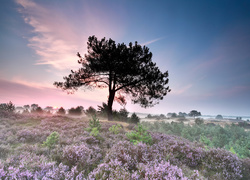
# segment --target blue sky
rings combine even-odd
[[[163,72],[169,70],[169,85],[172,90],[158,105],[149,109],[144,109],[139,106],[128,103],[126,108],[131,111],[150,113],[189,112],[195,108],[203,114],[250,115],[250,1],[211,0],[207,1],[143,0],[108,0],[104,1],[98,0],[73,1],[59,0],[1,0],[0,12],[0,102],[12,101],[17,105],[37,103],[44,107],[49,105],[54,106],[63,106],[68,108],[82,104],[85,108],[91,105],[96,107],[107,100],[107,90],[84,91],[80,89],[75,95],[69,95],[52,86],[54,81],[62,81],[62,77],[68,75],[71,69],[78,68],[76,52],[86,53],[86,44],[88,36],[95,35],[99,38],[107,37],[119,42],[127,43],[136,41],[140,44],[148,46],[153,54],[153,59]],[[115,103],[115,108],[120,109],[119,105]]]

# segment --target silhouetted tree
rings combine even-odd
[[[130,42],[128,46],[123,43],[116,44],[112,39],[106,40],[105,38],[98,40],[94,35],[88,38],[87,46],[88,52],[83,58],[78,52],[77,56],[81,59],[77,62],[83,66],[76,71],[71,70],[71,74],[64,78],[65,82],[55,82],[54,85],[59,88],[65,90],[69,93],[74,93],[79,87],[83,86],[87,88],[108,88],[109,93],[108,100],[108,119],[112,121],[112,105],[117,93],[118,97],[120,103],[125,103],[123,97],[126,95],[131,95],[131,99],[134,103],[138,103],[143,107],[149,107],[158,103],[170,90],[168,86],[168,71],[162,73],[156,65],[156,64],[152,62],[152,54],[146,46],[140,46],[136,41],[134,45]]]
[[[128,116],[129,112],[124,108],[120,109],[118,113],[119,119],[121,121],[127,121],[128,120]]]
[[[47,106],[43,109],[46,111],[52,111],[53,109],[53,107],[51,106]]]
[[[38,104],[31,104],[31,110],[34,111],[38,108]]]
[[[172,113],[171,116],[172,118],[176,118],[177,116],[177,114],[176,113]]]
[[[66,113],[65,109],[62,107],[60,107],[57,112],[57,114],[61,115],[65,115]]]
[[[222,115],[218,115],[214,118],[217,119],[223,119],[223,116]]]
[[[25,105],[23,106],[26,111],[24,112],[29,112],[30,106],[31,105]]]
[[[154,117],[150,114],[148,114],[146,118],[150,119]]]
[[[98,104],[98,110],[97,108],[99,115],[100,115],[104,117],[107,117],[108,107],[108,105],[107,104],[103,102],[102,105],[103,106],[99,106]]]
[[[40,114],[42,114],[44,112],[42,108],[39,106],[38,106],[34,112]]]
[[[137,124],[138,123],[140,122],[140,118],[134,113],[133,113],[130,118],[130,122],[133,123]]]
[[[81,106],[76,106],[78,107],[74,108],[73,107],[68,110],[70,111],[68,111],[70,115],[81,115],[83,110],[83,107]]]
[[[192,110],[191,112],[190,110],[189,116],[196,118],[194,117],[198,116],[201,116],[201,113],[196,110]]]
[[[96,113],[97,112],[96,109],[91,106],[87,109],[85,110],[87,111],[85,111],[88,116],[94,116]]]
[[[15,108],[15,106],[10,100],[9,103],[4,103],[0,104],[0,110],[6,111],[9,112],[14,112]]]

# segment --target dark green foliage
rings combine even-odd
[[[118,111],[115,110],[113,111],[112,112],[114,120],[120,121],[127,122],[129,118],[128,117],[129,112],[124,108],[123,108]]]
[[[176,118],[177,116],[177,114],[176,113],[172,113],[171,116],[171,118]]]
[[[204,124],[204,120],[201,118],[196,118],[195,121],[196,124],[199,125]]]
[[[135,123],[136,124],[140,122],[140,118],[134,113],[133,113],[130,118],[129,120],[131,123]]]
[[[87,114],[85,115],[91,116],[95,116],[96,112],[97,112],[96,109],[91,106],[87,109],[86,109],[85,113]]]
[[[65,115],[66,113],[65,109],[62,107],[60,107],[57,112],[57,114],[61,115]]]
[[[238,122],[238,126],[243,127],[246,129],[250,129],[250,123],[245,121],[246,122]]]
[[[14,112],[15,108],[14,104],[10,101],[11,102],[7,103],[0,104],[0,110],[8,112]]]
[[[146,118],[151,119],[157,119],[158,120],[167,119],[167,117],[163,114],[158,115],[154,115],[148,114]]]
[[[217,119],[223,119],[223,116],[222,115],[218,115],[214,118]]]
[[[102,116],[103,117],[107,117],[108,107],[108,105],[107,104],[103,102],[102,105],[103,106],[99,106],[98,104],[98,115]]]
[[[160,122],[150,123],[142,122],[143,126],[147,128],[151,131],[155,131],[160,132],[167,134],[171,134],[183,137],[191,141],[202,142],[207,148],[214,147],[218,148],[218,147],[227,149],[228,151],[232,148],[240,158],[250,158],[250,132],[243,130],[245,129],[234,124],[230,125],[226,125],[224,128],[218,125],[207,125],[203,124],[199,125],[196,124],[192,126],[181,123],[177,123],[173,122],[171,123]]]
[[[94,36],[89,37],[87,44],[88,52],[83,58],[78,52],[79,61],[77,62],[83,66],[76,71],[72,70],[70,75],[64,78],[65,82],[55,82],[54,85],[59,88],[65,90],[69,93],[74,93],[79,87],[83,86],[87,88],[108,88],[109,92],[108,103],[108,116],[109,120],[112,120],[112,107],[114,99],[119,99],[124,104],[124,95],[130,95],[133,103],[138,103],[143,107],[149,107],[158,103],[170,90],[168,86],[168,71],[162,73],[155,63],[152,62],[152,54],[149,50],[149,48],[140,46],[136,41],[134,45],[131,43],[128,45],[121,43],[116,44],[112,39],[107,40],[104,38],[99,40]]]
[[[75,107],[77,108],[73,108],[73,107],[68,110],[69,115],[81,115],[82,113],[83,108],[80,106]]]
[[[148,114],[146,118],[151,119],[154,117],[150,114]]]
[[[196,110],[194,110],[190,111],[190,113],[188,115],[195,118],[197,116],[201,116],[201,113]]]

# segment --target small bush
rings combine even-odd
[[[118,134],[122,129],[122,126],[119,124],[115,125],[113,125],[113,126],[109,128],[109,131],[114,134]]]
[[[87,114],[85,115],[91,116],[95,116],[97,111],[96,110],[96,109],[91,106],[87,109],[86,109],[85,113]]]
[[[8,103],[6,103],[0,104],[0,110],[6,111],[9,112],[14,112],[15,108],[15,107],[11,101]]]
[[[43,145],[48,147],[50,149],[56,145],[58,143],[59,139],[59,133],[58,132],[54,132],[52,133],[48,136],[46,140],[43,144]]]
[[[196,118],[195,120],[195,124],[199,125],[204,124],[204,120],[200,118]]]
[[[221,115],[217,115],[215,119],[223,119],[223,116]]]
[[[132,123],[135,123],[136,124],[140,122],[140,119],[134,112],[131,116],[129,121]]]
[[[248,158],[241,160],[242,162],[243,167],[241,168],[243,169],[242,172],[243,177],[242,180],[249,180],[250,178],[250,172],[249,174],[250,170],[250,159]]]
[[[141,142],[149,144],[152,144],[152,139],[151,135],[147,132],[147,130],[140,124],[139,123],[136,129],[135,127],[136,131],[133,131],[126,134],[126,135],[130,141],[134,144],[139,144],[137,143]]]
[[[82,107],[80,106],[75,107],[77,108],[73,108],[73,107],[68,110],[69,115],[74,115],[78,116],[82,114]]]
[[[66,146],[63,151],[63,159],[64,163],[70,167],[75,166],[77,166],[79,170],[86,170],[86,172],[90,171],[95,165],[99,163],[102,158],[101,149],[97,147],[94,146],[90,147],[86,144],[84,143],[80,145],[74,145]]]
[[[129,112],[124,108],[122,110],[121,108],[117,114],[118,116],[118,120],[123,121],[127,121],[128,120],[128,116]]]
[[[99,136],[99,132],[101,128],[101,125],[98,118],[97,118],[95,114],[92,116],[92,121],[90,118],[89,123],[89,127],[85,129],[86,131],[90,132],[91,137],[92,136],[96,136],[95,137]]]
[[[101,125],[99,120],[96,116],[95,113],[92,117],[92,119],[89,119],[89,128],[85,129],[90,132],[91,132],[93,128],[95,128],[99,131],[101,129]]]
[[[65,109],[62,107],[60,107],[57,112],[58,115],[65,115],[66,113]]]

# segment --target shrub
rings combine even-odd
[[[52,133],[48,136],[46,140],[43,144],[43,145],[48,147],[50,149],[55,146],[58,142],[59,140],[59,136],[58,132],[54,132]]]
[[[92,136],[99,137],[99,132],[101,128],[101,125],[98,118],[97,118],[95,114],[92,116],[92,121],[90,118],[89,121],[89,127],[84,129],[89,132],[90,132],[91,137]]]
[[[241,160],[242,162],[242,173],[243,177],[242,180],[249,180],[250,178],[250,172],[249,174],[250,170],[250,159],[248,158]]]
[[[196,118],[195,120],[195,124],[199,125],[204,124],[204,120],[200,118]]]
[[[135,144],[138,144],[139,142],[148,143],[146,144],[151,144],[152,142],[152,138],[145,128],[144,129],[142,125],[138,123],[138,125],[136,129],[135,127],[136,131],[128,132],[126,135],[131,142]]]
[[[82,114],[82,110],[81,106],[76,106],[78,107],[74,108],[73,107],[68,110],[69,115],[77,115],[77,116]]]
[[[62,107],[60,107],[57,112],[57,114],[61,115],[65,115],[66,113],[65,109]]]
[[[96,109],[91,106],[87,109],[86,109],[85,113],[87,114],[85,115],[92,116],[96,115],[96,111],[97,113]]]
[[[114,125],[109,128],[109,131],[114,134],[118,134],[122,129],[122,126],[119,124],[115,125]]]
[[[150,119],[154,117],[150,114],[148,114],[146,118]]]
[[[214,118],[217,119],[223,119],[223,116],[222,115],[218,115]]]
[[[140,119],[134,112],[131,116],[129,121],[132,123],[135,123],[136,124],[140,122]]]
[[[33,153],[27,152],[23,152],[19,155],[13,155],[9,157],[8,161],[3,169],[5,170],[4,174],[6,174],[1,177],[1,179],[41,179],[55,166],[55,162],[49,162],[48,158],[47,158],[43,155],[39,156]]]
[[[179,179],[186,180],[189,178],[185,177],[185,176],[181,169],[176,166],[172,165],[168,162],[162,161],[160,163],[157,161],[155,162],[151,162],[147,164],[139,164],[137,168],[139,169],[132,175],[138,179]],[[192,179],[194,179],[198,178],[199,174],[198,171],[194,171],[193,176],[192,174]]]
[[[72,145],[66,146],[63,150],[63,155],[62,153],[64,163],[70,167],[77,166],[78,170],[84,170],[87,172],[91,171],[100,161],[102,158],[101,150],[100,148],[95,146],[91,146],[91,149],[87,144],[83,143],[80,145]]]
[[[91,132],[93,128],[95,128],[99,131],[101,129],[101,125],[98,118],[97,118],[95,114],[92,116],[92,119],[89,119],[89,127],[85,129],[89,132]]]
[[[8,103],[6,103],[0,104],[0,110],[6,111],[9,112],[14,112],[15,108],[15,107],[11,101]]]
[[[44,112],[42,108],[39,106],[39,108],[38,106],[34,112],[40,114],[42,114]]]
[[[107,177],[113,177],[109,179],[120,179],[118,175],[121,175],[122,179],[172,179],[170,178],[176,179],[177,177],[181,179],[186,179],[181,169],[176,166],[170,165],[170,163],[165,160],[164,154],[160,154],[163,152],[157,150],[154,146],[149,146],[141,142],[136,145],[134,145],[126,141],[120,141],[111,148],[109,152],[104,159],[104,163],[99,165],[92,173],[91,172],[89,177],[100,179],[107,179]],[[193,176],[197,175],[197,171]]]
[[[121,121],[127,121],[128,120],[128,116],[129,112],[124,108],[123,108],[119,110],[118,115],[118,119]]]
[[[212,149],[206,152],[205,158],[206,157],[203,161],[203,165],[206,169],[207,170],[206,174],[213,178],[219,175],[223,178],[226,179],[239,179],[242,177],[241,172],[242,166],[242,162],[238,159],[237,155],[223,149]]]
[[[107,117],[108,107],[108,105],[107,104],[103,102],[102,105],[103,106],[99,106],[98,104],[98,114],[103,117]]]

